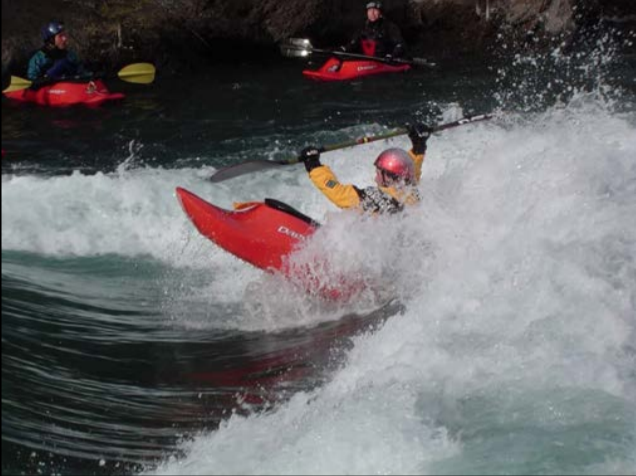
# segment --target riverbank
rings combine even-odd
[[[59,19],[66,23],[78,52],[87,61],[107,68],[138,60],[152,61],[165,71],[192,69],[203,63],[278,54],[276,44],[282,39],[293,36],[308,36],[318,45],[329,46],[343,43],[364,22],[364,2],[346,2],[339,0],[274,1],[224,0],[203,2],[192,0],[166,2],[153,0],[93,2],[73,0],[34,1],[27,5],[17,0],[7,0],[2,2],[2,70],[24,68],[29,56],[40,45],[39,30],[50,19]],[[628,0],[611,0],[603,2],[584,0],[386,0],[384,4],[387,16],[400,25],[412,53],[438,60],[465,56],[497,54],[509,48],[546,48],[558,41],[572,46],[587,41],[597,31],[633,32],[636,21],[636,4]]]

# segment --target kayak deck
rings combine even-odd
[[[284,203],[269,199],[264,202],[253,202],[243,205],[237,210],[226,210],[209,203],[196,195],[182,188],[177,188],[176,192],[183,209],[200,233],[222,248],[243,260],[261,269],[268,271],[282,270],[284,266],[284,258],[294,252],[301,243],[317,229],[317,223]]]
[[[75,82],[63,81],[41,87],[37,89],[27,88],[22,90],[4,93],[7,98],[22,102],[31,102],[42,106],[63,107],[81,104],[92,106],[96,106],[108,101],[120,100],[126,97],[123,93],[111,93],[102,80],[96,80],[92,82]]]
[[[289,259],[320,226],[317,222],[282,202],[270,199],[260,202],[251,202],[239,205],[236,210],[227,210],[216,206],[204,200],[191,192],[179,187],[175,191],[184,211],[201,234],[232,255],[270,273],[280,273],[294,283],[299,285],[310,294],[315,294],[325,299],[341,301],[349,299],[362,291],[367,286],[359,280],[349,280],[342,276],[327,278],[315,274],[312,269],[328,268],[328,263],[315,267],[315,263],[295,263]]]
[[[337,58],[330,58],[322,67],[317,70],[304,70],[303,73],[306,77],[319,81],[335,81],[350,80],[362,77],[373,75],[389,73],[398,73],[405,72],[411,69],[410,65],[392,65],[380,62],[370,60],[350,61],[344,61]]]

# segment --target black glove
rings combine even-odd
[[[413,152],[418,155],[426,153],[427,147],[427,142],[433,130],[430,126],[422,123],[417,123],[412,125],[409,125],[407,129],[409,138],[411,139]]]
[[[321,150],[314,146],[309,146],[302,150],[299,156],[299,161],[303,162],[308,173],[314,169],[321,166],[320,158]]]
[[[403,44],[400,43],[395,46],[391,55],[395,58],[402,58],[405,54],[405,48]]]
[[[3,69],[2,74],[2,90],[6,89],[10,85],[11,81],[11,75]]]
[[[38,90],[43,87],[52,84],[54,81],[50,78],[46,76],[43,76],[32,81],[30,86],[29,89],[34,90]]]
[[[389,61],[393,61],[393,55],[391,54],[386,54],[384,58],[385,60]]]

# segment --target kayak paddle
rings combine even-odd
[[[121,69],[116,76],[122,80],[127,82],[141,84],[149,84],[154,82],[156,70],[153,64],[147,63],[136,63],[127,66]],[[11,76],[11,81],[9,86],[1,92],[4,93],[22,90],[32,86],[35,82],[16,76]],[[51,80],[50,83],[68,80],[84,80],[88,81],[92,78],[78,77],[71,77],[71,78]],[[37,85],[43,85],[48,82],[36,82]]]
[[[118,78],[127,82],[139,84],[151,84],[155,80],[156,69],[154,65],[150,63],[135,63],[122,68],[117,74]]]
[[[297,164],[301,161],[297,158],[285,160],[258,160],[250,161],[225,167],[218,170],[208,179],[212,182],[216,183],[254,172],[282,166]],[[393,131],[373,136],[368,136],[352,140],[337,144],[323,146],[319,148],[321,153],[343,149],[359,145],[387,139],[409,133],[406,129],[402,128]],[[488,114],[469,116],[456,121],[440,125],[433,128],[433,132],[438,132],[459,126],[490,119],[494,116]]]
[[[290,57],[296,57],[305,58],[314,53],[326,54],[344,58],[368,60],[391,64],[404,64],[429,67],[434,67],[435,63],[428,62],[426,59],[420,58],[405,59],[401,58],[385,58],[345,52],[336,50],[326,50],[313,47],[309,39],[291,38],[284,41],[280,46],[281,53],[285,56]]]

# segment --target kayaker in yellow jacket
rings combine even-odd
[[[391,148],[382,152],[375,161],[376,173],[375,179],[377,187],[372,186],[362,189],[353,185],[340,183],[336,176],[328,166],[321,164],[320,159],[320,149],[313,146],[305,148],[301,153],[299,158],[304,164],[312,182],[329,200],[342,209],[358,209],[365,212],[378,213],[394,213],[402,211],[404,207],[418,203],[420,199],[417,187],[420,180],[422,167],[427,147],[427,141],[430,136],[432,129],[424,124],[417,124],[409,127],[408,134],[413,146],[409,152],[398,148]]]

